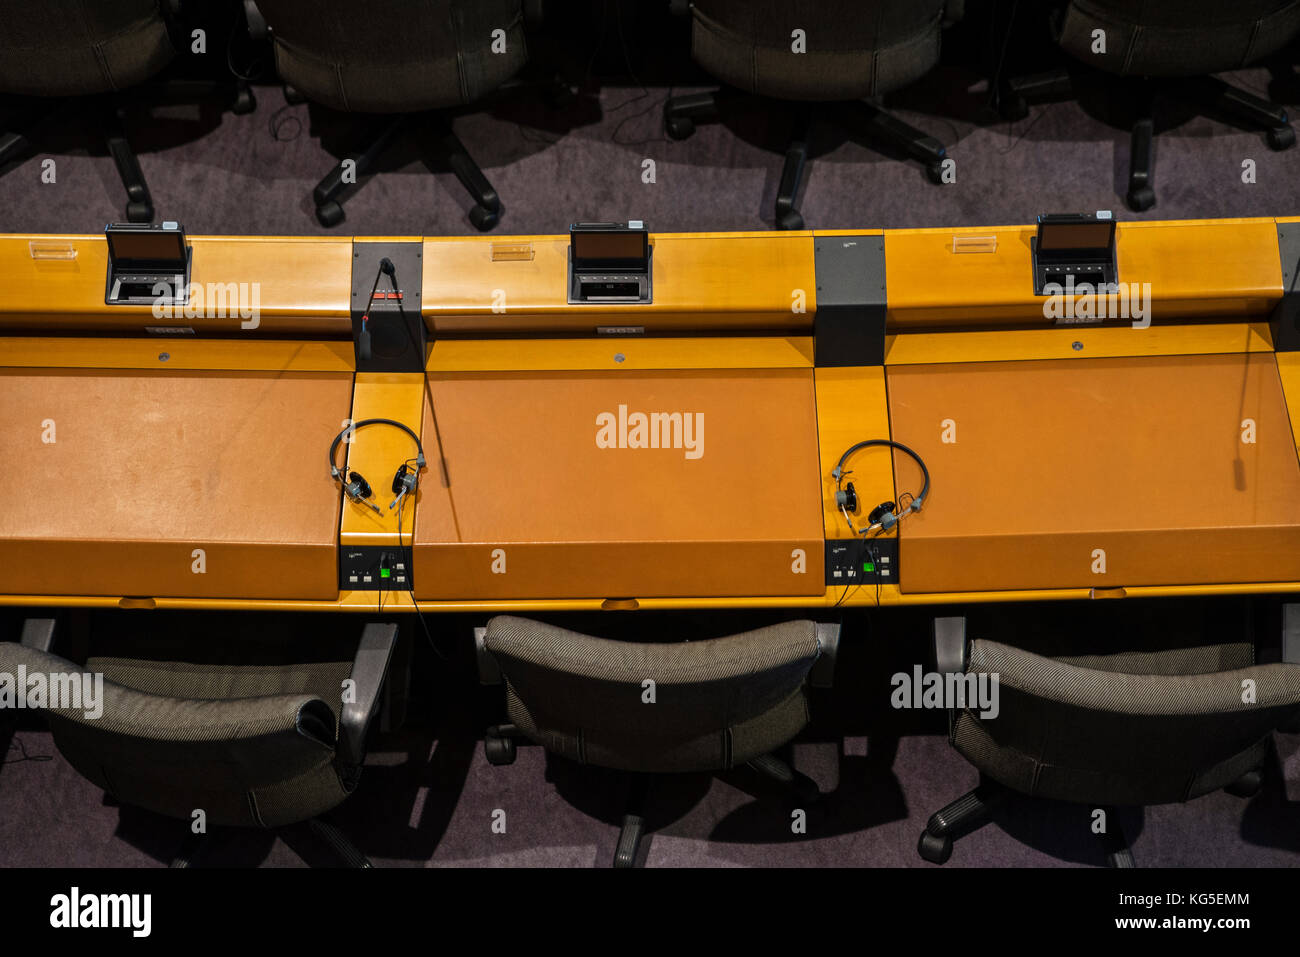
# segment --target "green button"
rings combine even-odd
[[[381,568],[380,572],[381,578],[389,578],[391,575],[391,570],[387,568]]]
[[[868,572],[872,572],[875,570],[875,566],[873,562],[867,561],[863,565],[863,570]]]

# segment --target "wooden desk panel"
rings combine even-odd
[[[812,233],[803,232],[777,233],[653,234],[653,304],[568,305],[567,290],[568,236],[531,236],[428,239],[424,241],[423,314],[437,332],[457,335],[530,333],[591,335],[598,326],[643,325],[649,332],[686,333],[747,329],[808,334],[816,307],[816,287]],[[530,245],[533,258],[513,261],[493,261],[493,246]],[[795,312],[795,290],[803,291],[803,311]]]
[[[923,511],[905,520],[901,532],[901,585],[905,593],[1083,587],[1091,588],[1300,581],[1300,467],[1273,354],[1253,354],[891,367],[887,372],[893,434],[910,436],[931,469],[935,485]],[[1254,420],[1254,444],[1243,444],[1243,420]],[[945,419],[955,426],[955,444],[941,441]]]
[[[419,599],[649,598],[666,596],[823,595],[825,590],[817,434],[811,369],[433,374],[431,384],[451,482],[449,489],[425,480],[416,517],[415,586]],[[674,447],[638,447],[636,413],[700,413],[705,424],[693,450],[683,428]],[[611,417],[606,439],[626,447],[600,447],[602,413]],[[427,414],[422,434],[433,435],[433,424]]]
[[[1052,326],[1043,311],[1044,297],[1033,295],[1031,240],[1037,233],[1037,226],[1015,226],[885,230],[888,313],[891,332],[935,328],[965,329],[985,325]],[[1160,324],[1168,318],[1211,317],[1233,318],[1264,315],[1283,294],[1275,221],[1270,219],[1229,219],[1168,222],[1119,222],[1116,233],[1118,278],[1121,283],[1151,283],[1152,323]],[[952,237],[996,237],[996,252],[952,252]]]
[[[186,316],[182,305],[172,317],[154,317],[151,305],[108,305],[104,302],[107,265],[107,243],[104,236],[54,236],[21,234],[0,236],[0,329],[31,329],[143,335],[146,327],[188,327],[200,332],[238,337],[264,335],[350,337],[352,242],[351,238],[314,237],[186,237],[193,250],[191,281],[205,291],[213,284],[213,294],[204,300],[203,314]],[[73,259],[35,259],[30,252],[31,243],[70,248],[77,254]],[[256,283],[257,321],[239,317],[237,297],[240,283],[248,284],[244,304],[251,307]],[[220,314],[218,292],[236,307]]]
[[[149,372],[0,369],[0,441],[9,452],[7,470],[15,491],[0,511],[0,567],[5,568],[4,592],[86,595],[203,596],[242,598],[337,598],[336,542],[339,517],[338,492],[325,466],[328,443],[351,405],[351,375],[344,373]],[[205,552],[199,573],[194,550]]]

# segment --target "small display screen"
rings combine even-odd
[[[576,231],[571,234],[571,239],[574,263],[585,266],[596,265],[643,264],[647,254],[648,234],[642,231]]]
[[[1113,221],[1099,221],[1094,223],[1066,223],[1042,224],[1039,231],[1039,243],[1038,247],[1040,251],[1078,250],[1104,250],[1109,248],[1111,236],[1114,226]]]
[[[183,234],[175,231],[150,230],[121,232],[109,231],[107,235],[112,258],[119,261],[175,262],[184,261],[185,253]]]

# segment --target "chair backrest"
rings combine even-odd
[[[349,676],[351,662],[319,664],[306,668],[200,668],[178,663],[117,659],[91,659],[85,668],[48,652],[7,642],[0,644],[0,675],[102,675],[101,691],[61,700],[44,691],[43,709],[60,752],[78,772],[122,802],[183,820],[202,809],[209,824],[274,827],[310,818],[341,802],[351,788],[334,767],[341,682]],[[46,679],[46,689],[74,686],[67,678]]]
[[[70,96],[122,90],[137,84],[161,70],[175,55],[157,0],[0,0],[0,92],[40,96]]]
[[[751,93],[788,100],[831,101],[867,97],[900,88],[927,73],[938,61],[945,0],[695,0],[693,7],[692,53],[698,63],[721,81]]]
[[[813,621],[793,621],[727,637],[699,641],[656,644],[607,640],[520,618],[501,616],[490,621],[482,640],[506,681],[509,719],[529,737],[553,751],[581,762],[640,772],[722,770],[775,749],[794,737],[808,721],[806,681],[828,638]]]
[[[1273,730],[1300,712],[1300,665],[1285,663],[1254,665],[1252,645],[1239,643],[1071,658],[1048,658],[990,640],[971,641],[966,670],[968,686],[981,675],[998,675],[997,708],[984,710],[968,695],[965,706],[956,709],[952,729],[953,745],[979,769],[1001,783],[1025,794],[1072,801],[1140,805],[1180,802],[1232,783],[1262,762]]]
[[[257,7],[272,31],[278,72],[282,79],[308,98],[334,109],[359,112],[398,113],[468,104],[485,95],[518,72],[527,60],[521,0],[374,0],[361,4],[324,0],[257,0]]]
[[[1072,0],[1063,12],[1058,36],[1061,47],[1080,60],[1112,74],[1189,77],[1238,68],[1278,51],[1300,32],[1300,0],[1172,0]]]

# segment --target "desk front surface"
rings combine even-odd
[[[430,386],[451,485],[442,487],[434,460],[421,490],[415,532],[415,592],[420,599],[637,598],[669,596],[822,595],[824,584],[819,465],[812,369],[508,372],[432,376]],[[435,456],[434,420],[427,408],[423,431],[431,458]]]
[[[1300,579],[1300,465],[1274,354],[1251,354],[893,366],[887,372],[892,435],[920,451],[936,480],[923,511],[905,520],[901,535],[904,592],[1267,582]]]
[[[11,492],[0,512],[0,556],[5,592],[33,594],[336,598],[336,551],[339,512],[338,493],[325,468],[325,450],[350,410],[352,377],[345,373],[284,373],[0,368],[0,441],[8,451],[6,470]]]

